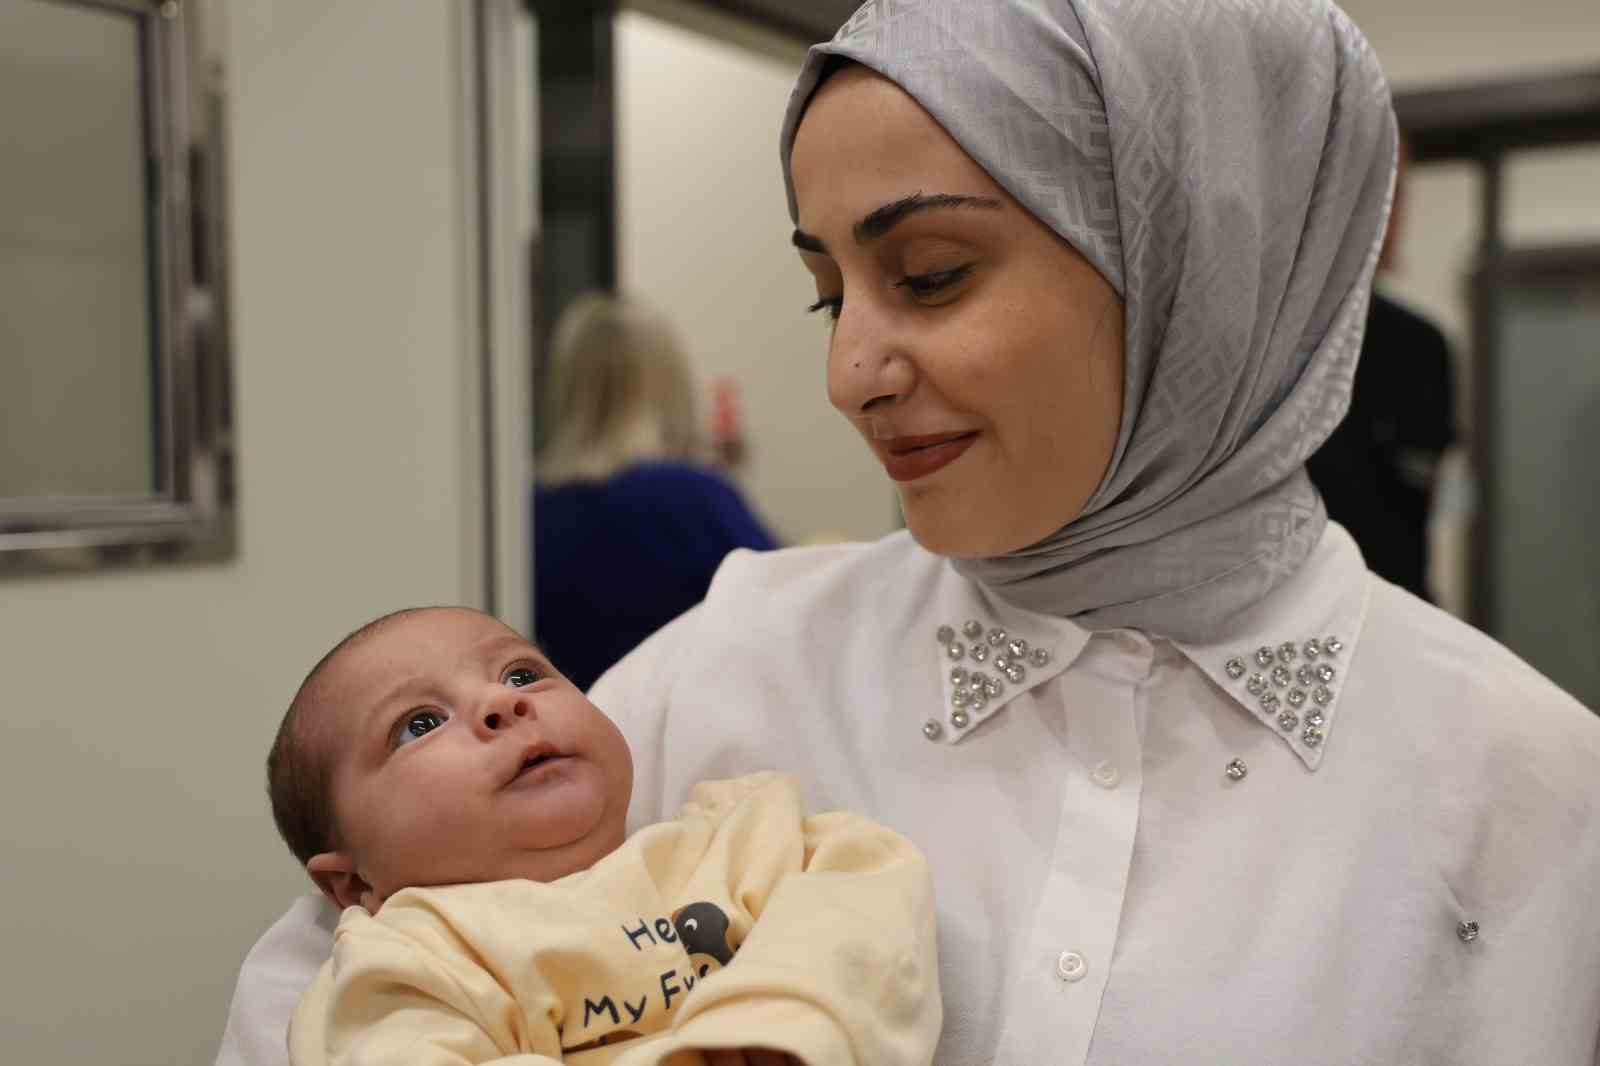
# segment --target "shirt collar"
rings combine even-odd
[[[1221,625],[1216,639],[1175,645],[1248,713],[1281,738],[1309,769],[1315,771],[1323,760],[1336,723],[1348,674],[1354,662],[1368,604],[1367,566],[1351,536],[1331,521],[1319,544],[1299,569],[1257,604]]]
[[[1346,674],[1355,655],[1367,604],[1366,566],[1352,538],[1331,522],[1320,543],[1299,569],[1252,607],[1220,623],[1215,639],[1172,644],[1256,721],[1280,738],[1311,771],[1320,767],[1336,722]],[[1090,641],[1093,633],[1070,621],[1015,608],[945,567],[945,578],[935,600],[942,614],[921,645],[941,676],[942,710],[922,723],[923,735],[932,742],[955,745],[998,714],[1016,695],[1053,679],[1073,664]]]

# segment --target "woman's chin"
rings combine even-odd
[[[915,497],[902,493],[901,508],[907,529],[919,546],[936,555],[954,559],[971,559],[998,556],[1026,547],[1040,538],[1025,539],[1016,528],[1007,529],[1003,516],[986,512],[981,506],[975,509],[959,500],[936,500],[920,494]]]
[[[1081,512],[1082,499],[1058,500],[1055,514],[1038,508],[1021,509],[989,485],[988,491],[950,491],[952,486],[930,486],[925,489],[900,489],[901,512],[908,530],[919,545],[931,553],[953,559],[976,559],[1002,556],[1034,546],[1075,520]]]
[[[1024,545],[1011,546],[993,530],[983,528],[982,524],[951,520],[945,517],[923,514],[912,508],[902,508],[906,526],[915,541],[928,552],[951,559],[967,559],[988,557],[1004,554]]]

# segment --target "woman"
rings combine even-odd
[[[534,555],[533,592],[534,620],[538,640],[574,683],[585,689],[643,639],[701,600],[724,556],[735,548],[771,549],[776,543],[733,486],[711,468],[697,413],[691,369],[666,319],[606,293],[580,295],[563,314],[554,333],[550,396],[553,431],[538,463],[539,479],[533,498]]]
[[[871,545],[730,556],[704,604],[657,634],[594,690],[635,745],[637,817],[658,818],[698,779],[776,765],[811,785],[810,803],[861,809],[899,828],[928,852],[939,896],[946,1027],[937,1063],[1593,1063],[1600,1024],[1600,915],[1587,901],[1600,869],[1593,783],[1600,771],[1600,723],[1499,646],[1368,573],[1349,535],[1328,523],[1302,464],[1344,411],[1391,184],[1395,130],[1381,73],[1356,29],[1324,0],[1155,5],[1102,0],[870,3],[806,62],[784,130],[783,153],[800,256],[816,279],[819,308],[836,315],[828,356],[829,396],[868,441],[899,489],[910,532]]]

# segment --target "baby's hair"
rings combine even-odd
[[[315,735],[321,701],[316,690],[325,672],[344,651],[396,620],[418,612],[450,608],[414,607],[390,612],[362,626],[342,639],[314,665],[296,692],[282,720],[266,762],[268,793],[275,823],[287,846],[303,866],[318,854],[336,849],[340,842],[332,802],[333,761],[329,743]]]

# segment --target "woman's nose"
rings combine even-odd
[[[531,698],[518,690],[501,685],[494,685],[480,700],[475,717],[478,730],[481,734],[488,736],[504,731],[523,719],[531,720],[536,717]]]
[[[890,321],[875,309],[859,304],[842,312],[836,324],[829,346],[827,385],[830,402],[846,417],[856,418],[874,409],[894,403],[909,392],[915,380],[915,368],[909,352],[898,342]]]

